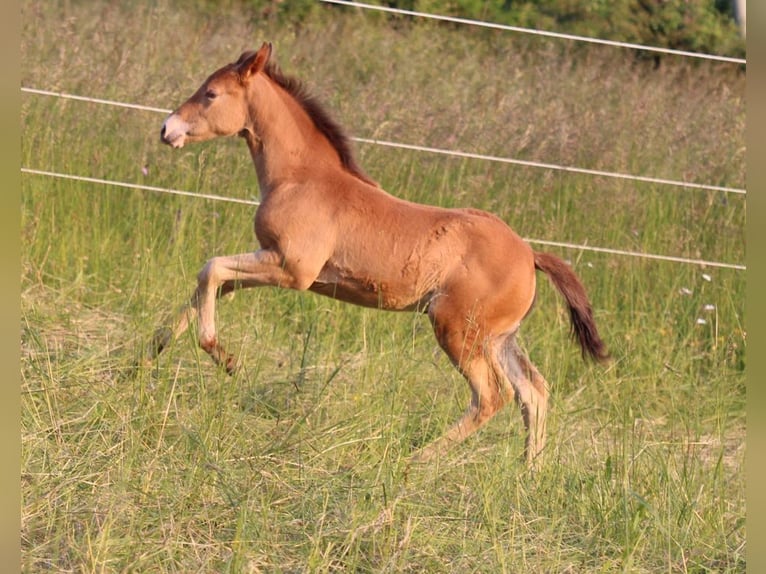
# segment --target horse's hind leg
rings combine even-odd
[[[495,376],[484,358],[471,361],[461,369],[471,388],[471,402],[463,415],[445,434],[416,453],[412,458],[419,462],[425,462],[447,451],[451,446],[464,440],[488,422],[505,403],[495,380]]]
[[[513,387],[516,399],[521,411],[526,431],[525,454],[527,462],[531,465],[542,450],[545,443],[546,419],[548,396],[547,382],[517,344],[515,337],[511,336],[506,340],[502,350],[501,359],[505,372]]]
[[[438,342],[467,381],[471,390],[471,401],[463,416],[441,437],[415,454],[412,458],[419,462],[427,461],[444,452],[452,445],[462,441],[483,426],[502,408],[509,398],[507,394],[509,390],[503,372],[495,357],[495,341],[479,338],[478,332],[468,323],[458,328],[452,324],[440,322],[438,317],[431,316]]]

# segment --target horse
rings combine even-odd
[[[471,396],[466,412],[442,436],[412,453],[412,460],[429,461],[484,426],[508,401],[517,401],[526,431],[524,455],[530,465],[544,448],[548,384],[516,341],[517,331],[532,307],[536,294],[536,270],[545,273],[567,302],[573,335],[580,344],[583,357],[606,361],[609,355],[596,327],[586,290],[570,266],[557,256],[535,251],[498,216],[473,208],[444,208],[410,202],[388,193],[362,171],[355,160],[348,137],[301,81],[285,76],[272,58],[272,43],[264,42],[260,49],[242,53],[238,60],[213,72],[190,98],[166,117],[161,128],[161,141],[173,148],[235,134],[246,141],[257,175],[261,199],[254,218],[254,232],[260,247],[252,252],[210,258],[202,267],[191,299],[156,330],[151,346],[153,359],[197,319],[199,346],[230,374],[237,370],[237,359],[218,342],[214,317],[218,298],[237,289],[270,286],[312,292],[369,308],[423,313],[429,317],[437,342],[470,386]]]

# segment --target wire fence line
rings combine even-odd
[[[664,185],[746,195],[746,189],[731,187],[628,174],[561,165],[557,164],[489,155],[396,142],[358,137],[351,137],[353,141],[365,144],[370,144],[393,148],[471,159],[558,171]],[[104,99],[95,98],[59,92],[26,87],[21,87],[22,92],[38,95],[49,96],[104,105],[109,105],[126,108],[168,114],[173,110],[168,109]]]
[[[547,37],[605,45],[615,47],[627,48],[658,53],[740,64],[746,64],[746,59],[665,48],[651,46],[562,33],[553,32],[500,24],[483,21],[420,12],[378,5],[367,4],[350,0],[318,0],[325,3],[378,11],[396,14],[430,19],[493,29],[517,32]]]
[[[259,201],[227,197],[223,196],[150,186],[146,185],[102,179],[21,167],[21,173],[110,186],[188,197],[255,206],[260,205]],[[745,265],[699,259],[694,259],[599,247],[580,244],[553,241],[530,238],[524,238],[528,243],[572,249],[655,260],[697,265],[702,266],[740,270],[747,270]]]
[[[242,199],[188,191],[126,182],[122,182],[86,176],[81,176],[35,169],[25,167],[21,167],[21,172],[27,174],[51,177],[56,178],[126,188],[189,197],[256,206],[258,206],[260,202],[253,200]]]
[[[113,106],[126,108],[144,111],[148,111],[160,113],[170,113],[172,110],[161,108],[117,101],[90,97],[54,91],[26,87],[22,86],[21,91],[27,93],[38,95],[50,96],[59,98]]]
[[[747,194],[745,189],[696,183],[644,176],[640,176],[592,169],[567,166],[542,162],[494,156],[408,144],[375,139],[359,138],[351,138],[358,142],[373,144],[402,149],[432,153],[472,159],[511,164],[581,174],[614,178],[641,182],[676,186],[688,188],[739,194]]]

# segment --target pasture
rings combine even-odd
[[[22,572],[745,572],[745,389],[744,270],[537,245],[569,260],[587,288],[600,331],[615,360],[606,367],[584,363],[569,336],[569,319],[558,295],[540,274],[537,305],[521,329],[521,342],[552,387],[546,451],[534,473],[523,464],[523,425],[517,409],[509,405],[483,429],[432,465],[407,466],[407,456],[443,432],[465,410],[469,388],[438,347],[425,316],[356,308],[316,295],[268,289],[242,291],[218,305],[219,336],[244,366],[233,378],[214,366],[190,332],[150,365],[144,363],[153,331],[167,312],[187,300],[201,265],[212,256],[254,249],[251,206],[22,173],[21,420]],[[22,7],[22,86],[164,108],[175,108],[215,69],[269,39],[283,71],[304,80],[350,135],[736,188],[745,187],[745,74],[735,66],[666,58],[657,69],[621,50],[410,21],[330,8],[296,26],[233,1],[211,8],[204,2],[25,2]],[[746,196],[444,156],[358,143],[355,156],[364,170],[395,196],[443,206],[471,206],[495,212],[524,237],[730,263],[744,263]],[[23,167],[250,200],[258,199],[258,183],[244,143],[236,137],[172,150],[158,140],[163,113],[22,93],[21,154]]]

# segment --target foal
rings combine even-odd
[[[218,343],[214,319],[217,298],[235,289],[268,285],[314,292],[358,305],[391,310],[414,310],[428,314],[438,343],[471,387],[471,399],[467,412],[440,438],[418,452],[415,457],[425,461],[478,430],[511,398],[518,402],[527,432],[525,454],[530,463],[544,447],[548,384],[515,342],[515,336],[536,295],[535,269],[545,272],[568,303],[573,331],[585,355],[604,360],[608,355],[597,331],[585,290],[573,271],[557,256],[535,252],[497,216],[474,209],[447,209],[408,202],[388,194],[358,168],[342,130],[296,80],[285,77],[271,61],[272,44],[266,43],[257,51],[243,53],[237,61],[214,72],[188,100],[166,118],[161,131],[161,140],[175,148],[221,136],[238,135],[246,141],[258,178],[262,199],[255,216],[255,232],[260,250],[210,259],[198,274],[198,285],[189,303],[156,332],[152,350],[157,354],[198,316],[200,346],[230,373],[236,369],[236,359]]]

